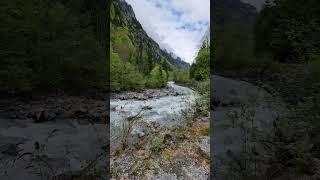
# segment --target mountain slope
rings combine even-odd
[[[248,60],[254,60],[253,48],[254,46],[254,32],[255,22],[258,15],[257,11],[255,7],[249,4],[245,3],[240,0],[214,0],[214,5],[215,19],[213,19],[214,26],[214,35],[213,39],[214,47],[214,72],[223,75],[227,70],[231,70],[238,69],[243,66],[243,64],[255,63]]]
[[[199,43],[200,48],[203,46],[208,47],[210,44],[210,26],[209,26],[204,35],[200,41],[200,45]]]
[[[126,40],[122,41],[122,46],[118,50],[122,48],[124,52],[119,54],[128,53],[126,57],[121,59],[132,61],[130,62],[134,64],[144,73],[148,74],[151,70],[154,65],[161,63],[162,60],[166,60],[173,68],[188,68],[190,65],[179,58],[179,57],[175,58],[171,56],[171,54],[161,49],[157,43],[146,34],[141,25],[136,18],[132,7],[123,0],[114,0],[111,9],[111,37],[122,33],[122,35],[127,36]],[[124,51],[127,51],[122,47],[128,46],[129,43],[129,53]]]
[[[250,4],[256,7],[257,11],[260,11],[262,8],[266,0],[240,0],[246,3]]]
[[[239,0],[216,0],[211,3],[214,3],[213,6],[214,17],[213,22],[215,26],[214,27],[215,31],[219,31],[223,30],[224,26],[231,23],[233,24],[237,24],[238,27],[244,30],[249,31],[253,30],[254,23],[256,18],[258,14],[256,8],[253,6],[249,4],[243,2]]]

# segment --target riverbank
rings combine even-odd
[[[240,178],[244,172],[249,176],[255,177],[258,173],[266,170],[263,162],[261,162],[265,157],[259,155],[270,153],[261,142],[270,138],[267,136],[274,133],[273,125],[278,119],[282,119],[286,116],[287,110],[285,104],[281,99],[270,94],[262,88],[246,82],[223,77],[219,76],[213,75],[211,81],[213,85],[211,95],[212,101],[211,101],[213,109],[211,110],[214,135],[211,140],[214,145],[213,157],[214,161],[213,166],[215,178],[220,179]],[[258,162],[259,157],[262,160]],[[264,178],[259,176],[257,178]]]
[[[209,138],[210,140],[209,129],[209,118],[202,118],[188,126],[184,123],[173,128],[160,128],[140,142],[139,146],[130,147],[124,151],[114,154],[111,158],[111,171],[113,179],[119,179],[123,178],[126,179],[161,179],[193,179],[206,180],[209,176],[210,162],[209,164],[210,151]]]
[[[304,165],[311,168],[314,173],[304,174],[302,172],[298,178],[298,172],[293,174],[286,170],[290,167],[281,167],[289,160],[281,158],[293,155],[297,155],[306,156],[296,149],[297,142],[288,140],[295,138],[301,138],[300,135],[297,137],[296,127],[304,124],[298,118],[298,124],[293,117],[292,111],[282,97],[277,95],[277,93],[270,93],[260,86],[256,86],[247,82],[219,76],[213,75],[211,78],[213,86],[211,94],[212,102],[212,118],[214,137],[210,140],[214,145],[214,173],[216,178],[220,179],[253,177],[260,179],[276,176],[280,179],[284,178],[299,179],[301,178],[312,179],[319,179],[319,160],[316,158],[311,158]],[[284,154],[280,157],[276,156],[280,152]]]
[[[117,93],[111,93],[111,94],[110,98],[113,99],[127,100],[131,99],[138,100],[145,100],[153,98],[157,98],[165,96],[174,95],[179,95],[177,92],[176,94],[172,88],[165,87],[167,88],[155,89],[148,89],[138,92],[132,92],[132,91]]]
[[[120,98],[111,100],[111,160],[112,177],[115,179],[123,178],[148,179],[177,179],[181,178],[190,179],[207,179],[209,175],[209,117],[197,117],[187,120],[187,116],[194,117],[192,106],[196,99],[196,93],[192,90],[186,87],[180,86],[170,82],[166,89],[172,92],[167,95],[150,97],[142,100],[135,98],[123,100]],[[129,134],[123,134],[123,129],[129,128]]]
[[[217,140],[215,145],[223,151],[229,152],[229,159],[236,159],[233,166],[235,173],[239,174],[243,173],[249,176],[265,176],[269,177],[273,176],[281,178],[286,177],[312,179],[318,179],[320,174],[319,157],[318,149],[313,147],[318,147],[316,138],[305,139],[305,137],[313,137],[318,131],[310,131],[310,129],[318,129],[317,126],[318,119],[314,117],[318,114],[317,88],[316,84],[318,78],[314,72],[307,69],[311,67],[299,65],[281,65],[274,69],[268,69],[258,77],[256,76],[250,76],[248,72],[231,73],[223,72],[230,78],[222,78],[212,77],[215,91],[211,91],[213,99],[212,102],[213,114],[217,120],[223,119],[215,124],[217,134],[223,134],[220,146]],[[269,131],[261,131],[260,129],[250,128],[250,124],[241,130],[247,134],[255,143],[263,147],[261,151],[247,149],[253,146],[244,146],[250,153],[242,153],[234,154],[233,143],[243,141],[230,133],[223,128],[226,126],[229,128],[235,126],[231,123],[245,120],[255,122],[257,121],[273,123],[264,127],[269,128]],[[258,90],[267,94],[266,98],[255,100],[259,105],[248,103],[256,98],[252,95],[248,96],[243,93],[241,86],[248,86],[248,82],[252,82],[250,92]],[[256,167],[260,166],[258,171],[249,168],[241,168],[235,164],[243,163],[247,163],[251,160],[256,159]],[[226,170],[217,164],[219,175],[225,175]],[[309,148],[302,152],[298,147],[306,147],[307,144]],[[245,144],[250,144],[250,139],[242,143]],[[220,157],[218,149],[215,156]],[[293,157],[289,159],[281,159],[288,156]],[[281,157],[276,156],[279,153],[283,153]],[[232,77],[234,76],[238,76],[235,81]],[[233,90],[227,87],[234,87]],[[280,161],[273,160],[280,158]],[[222,141],[224,137],[227,141]],[[291,166],[286,166],[289,162]],[[261,105],[265,104],[263,109]],[[213,138],[219,138],[217,135]],[[240,79],[247,81],[245,82],[238,79]],[[219,96],[220,91],[220,98],[214,96]]]
[[[1,155],[0,172],[0,179],[6,179],[9,177],[13,179],[38,179],[88,177],[86,178],[101,176],[102,179],[106,178],[106,169],[108,161],[107,157],[108,149],[108,142],[107,135],[109,130],[105,123],[108,115],[108,107],[105,99],[99,100],[95,98],[80,96],[68,96],[40,96],[32,98],[8,98],[0,100],[0,151]]]
[[[129,91],[117,93],[111,93],[110,97],[111,99],[128,100],[145,100],[154,98],[158,98],[166,96],[176,96],[183,95],[184,93],[184,91],[180,91],[176,89],[173,88],[170,84],[174,84],[179,86],[182,87],[188,88],[193,91],[195,91],[195,87],[189,84],[188,85],[184,84],[177,84],[169,80],[169,86],[157,89],[147,89],[140,91]]]

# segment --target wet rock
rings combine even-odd
[[[132,133],[132,136],[135,136],[140,139],[141,138],[145,137],[146,135],[146,133],[142,130],[138,129],[134,129]]]
[[[55,110],[55,114],[58,116],[63,114],[65,111],[62,107],[57,107]]]
[[[142,138],[146,135],[145,134],[144,132],[140,132],[139,134],[138,132],[138,137],[141,138]]]
[[[116,111],[116,108],[119,106],[115,105],[111,105],[110,109],[112,110],[110,111]]]
[[[74,117],[79,118],[86,118],[87,117],[89,112],[88,111],[86,108],[80,107],[75,109],[74,108],[73,113]]]
[[[152,110],[153,108],[149,106],[145,106],[141,109],[144,110]]]
[[[200,139],[199,140],[198,145],[198,149],[199,155],[200,155],[205,158],[209,158],[210,154],[210,139],[209,137],[205,137]]]
[[[56,116],[56,114],[51,112],[49,112],[46,110],[42,108],[39,109],[39,110],[34,113],[33,118],[33,119],[35,123],[39,123],[48,121],[53,120]]]

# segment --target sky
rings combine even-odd
[[[200,42],[209,26],[210,22],[210,0],[126,0],[132,7],[135,13],[137,19],[149,36],[157,42],[161,48],[173,53],[178,56],[183,60],[191,64],[196,56]]]

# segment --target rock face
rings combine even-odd
[[[142,64],[142,53],[139,51],[146,51],[149,59],[150,59],[155,63],[160,63],[161,59],[164,58],[168,60],[170,64],[176,67],[181,68],[189,68],[190,66],[189,64],[183,61],[178,57],[174,57],[166,51],[161,49],[157,43],[151,38],[147,34],[143,29],[141,25],[136,18],[134,12],[132,8],[129,4],[124,1],[119,0],[115,0],[113,3],[113,8],[115,16],[111,21],[112,26],[117,27],[127,27],[129,30],[129,37],[133,43],[137,50],[138,60],[137,64]]]

